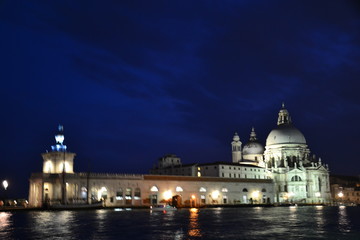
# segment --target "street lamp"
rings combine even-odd
[[[8,186],[8,184],[7,180],[4,180],[2,183],[5,190],[7,190]]]

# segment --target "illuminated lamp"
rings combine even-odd
[[[220,193],[218,192],[220,191],[216,190],[212,192],[211,196],[213,199],[217,199],[218,198]]]

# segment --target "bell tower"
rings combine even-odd
[[[64,129],[62,125],[59,125],[58,129],[58,133],[55,136],[56,144],[52,146],[51,147],[52,151],[51,152],[47,152],[42,154],[43,162],[43,173],[52,173],[50,174],[59,173],[74,173],[73,170],[73,161],[76,154],[74,153],[67,152],[67,146],[63,144],[65,138],[63,133]]]
[[[282,107],[280,111],[279,112],[278,118],[277,125],[287,124],[291,124],[292,122],[290,115],[288,111],[285,107],[285,105],[286,104],[282,103]]]
[[[240,138],[237,133],[235,133],[233,139],[232,143],[231,141],[232,149],[232,162],[235,163],[239,163],[241,161],[242,157],[241,147],[242,143],[240,140]]]

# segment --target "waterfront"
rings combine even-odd
[[[0,239],[358,239],[360,234],[360,207],[339,207],[305,206],[303,207],[265,207],[231,208],[183,209],[173,212],[151,212],[145,209],[132,210],[128,209],[111,209],[72,211],[33,211],[11,212],[0,212]]]

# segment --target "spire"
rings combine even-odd
[[[282,107],[279,112],[278,117],[277,125],[287,124],[291,124],[292,123],[291,118],[289,113],[285,107],[284,101],[282,104]]]
[[[254,127],[252,127],[252,130],[250,134],[250,141],[256,141],[257,140],[256,135],[256,133]]]
[[[233,138],[233,141],[238,142],[236,141],[240,141],[240,137],[238,135],[236,131]]]
[[[63,133],[64,129],[62,125],[59,125],[58,128],[58,134],[55,135],[56,145],[52,146],[51,145],[52,151],[60,151],[65,152],[67,147],[67,146],[63,144],[64,140],[64,135]]]

